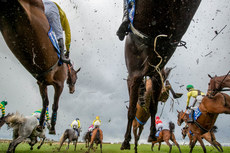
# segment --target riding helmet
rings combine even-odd
[[[158,116],[156,116],[156,119],[160,119],[160,117]]]
[[[189,84],[191,85],[187,85],[186,88],[188,90],[192,89],[193,87],[194,89],[193,85]]]
[[[96,116],[96,119],[99,120],[100,119],[99,116]]]
[[[7,105],[7,100],[3,100],[5,101],[2,101],[4,105]]]
[[[78,118],[76,118],[76,121],[80,119]]]

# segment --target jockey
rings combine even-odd
[[[88,132],[92,132],[94,128],[94,126],[95,125],[91,124],[88,129]]]
[[[163,129],[163,125],[162,121],[161,121],[159,116],[156,116],[155,122],[156,130],[157,132],[162,130]]]
[[[93,122],[94,129],[95,128],[100,127],[101,123],[101,121],[99,117],[100,116],[96,116],[96,118]]]
[[[128,3],[127,1],[129,0],[123,0],[123,17],[122,22],[117,32],[116,33],[116,34],[122,42],[123,39],[124,41],[124,38],[128,30],[128,27],[130,22],[128,16]]]
[[[80,131],[79,133],[80,126],[80,122],[79,118],[77,118],[71,123],[71,127],[77,132],[78,136],[80,136]]]
[[[0,103],[0,107],[2,114],[1,118],[3,118],[5,115],[5,106],[7,105],[7,101],[5,100]]]
[[[186,88],[188,92],[187,95],[187,102],[186,109],[189,109],[189,107],[192,111],[192,120],[189,119],[188,122],[189,123],[193,122],[193,114],[194,110],[196,110],[199,106],[202,100],[205,95],[204,93],[199,90],[195,89],[194,89],[193,85],[187,85]],[[189,105],[190,99],[191,97],[195,98],[195,99],[192,106],[190,108]]]
[[[66,40],[65,43],[67,51],[66,54],[67,58],[69,56],[69,52],[71,39],[71,36],[69,23],[64,12],[60,7],[58,4],[49,0],[43,0],[43,2],[45,9],[45,14],[51,27],[52,27],[58,41],[58,43],[60,51],[60,58],[64,63],[71,64],[69,59],[66,58],[64,54],[64,44],[63,35],[63,31],[65,31],[65,36]]]
[[[40,119],[40,117],[42,109],[39,109],[35,111],[32,113],[32,116],[36,117],[39,121]],[[45,116],[46,114],[46,121],[49,121],[50,118],[49,117],[48,107],[47,106],[46,112]],[[44,123],[45,125],[45,122]]]

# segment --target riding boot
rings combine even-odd
[[[64,53],[64,43],[63,38],[59,38],[61,39],[58,39],[58,43],[60,51],[60,57],[61,61],[63,61],[65,63],[70,64],[70,59],[67,59]]]
[[[190,116],[187,122],[188,123],[193,123],[194,121],[194,110],[192,108],[191,113],[191,119]]]
[[[127,34],[129,22],[128,15],[128,7],[127,0],[124,0],[123,11],[123,17],[122,22],[117,32],[116,33],[116,34],[119,38],[122,42],[123,41],[126,34]]]

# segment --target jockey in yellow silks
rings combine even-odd
[[[186,88],[188,92],[187,95],[187,102],[186,109],[189,109],[189,107],[192,111],[192,117],[193,115],[193,111],[197,109],[202,101],[202,100],[205,95],[204,93],[199,90],[195,89],[194,89],[193,85],[187,85]],[[194,101],[192,106],[190,108],[189,105],[190,99],[191,97],[195,98],[195,101]],[[193,120],[190,120],[187,122],[193,122]],[[191,118],[193,119],[193,117]]]
[[[70,26],[67,18],[65,13],[61,8],[56,2],[54,2],[58,8],[61,22],[62,28],[65,33],[65,40],[66,52],[67,50],[66,55],[69,55],[71,40],[71,35]]]
[[[65,32],[66,42],[67,56],[68,58],[68,54],[70,46],[71,37],[69,24],[65,14],[63,10],[55,3],[49,0],[43,0],[43,2],[45,10],[45,14],[47,18],[49,23],[53,30],[57,39],[60,51],[60,58],[64,63],[71,64],[69,59],[66,58],[64,54],[64,46],[63,33],[63,29]]]
[[[101,123],[101,121],[99,117],[100,116],[96,116],[96,118],[93,122],[93,124],[94,128],[99,127],[100,127]]]
[[[71,127],[78,133],[78,136],[80,136],[80,131],[79,131],[81,127],[80,121],[79,118],[77,118],[71,123]]]
[[[0,107],[2,114],[1,118],[3,118],[5,115],[5,106],[7,105],[7,101],[5,100],[0,103]]]

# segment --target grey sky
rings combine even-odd
[[[124,42],[119,41],[115,34],[121,22],[122,14],[122,1],[102,0],[64,0],[66,1],[56,0],[66,13],[70,23],[72,34],[71,52],[70,55],[75,64],[75,68],[81,67],[82,68],[78,75],[78,80],[75,93],[71,96],[66,85],[63,91],[59,104],[58,116],[56,128],[57,136],[49,135],[46,137],[58,140],[66,128],[70,128],[71,121],[77,117],[79,117],[81,121],[83,132],[86,132],[96,115],[100,115],[102,122],[101,128],[104,132],[104,141],[110,141],[115,142],[123,140],[127,122],[127,110],[125,106],[129,104],[123,102],[128,101],[128,92],[126,83],[123,79],[127,77],[127,71],[124,58]],[[187,42],[187,49],[179,47],[167,65],[169,67],[177,66],[170,74],[169,79],[175,91],[185,93],[179,100],[175,102],[173,109],[169,112],[172,102],[169,98],[163,110],[162,118],[165,128],[168,128],[168,122],[173,121],[176,125],[176,109],[180,110],[185,108],[186,102],[186,93],[185,86],[191,84],[206,93],[209,80],[207,74],[216,75],[223,75],[229,71],[230,62],[228,58],[230,53],[230,0],[224,0],[216,1],[212,0],[202,1],[202,2],[188,30],[182,39]],[[6,109],[6,113],[19,111],[25,115],[29,115],[35,110],[41,108],[41,99],[36,81],[15,58],[6,45],[0,34],[0,63],[1,67],[0,78],[0,84],[1,88],[0,95],[0,99],[7,99],[9,102]],[[230,143],[229,134],[228,129],[230,125],[230,118],[226,115],[220,115],[217,120],[216,124],[219,128],[216,137],[221,142]],[[0,138],[11,138],[12,134],[11,130],[7,131],[5,126],[1,129]],[[149,121],[146,125],[141,137],[141,142],[146,142],[149,132]],[[177,139],[181,140],[181,127],[176,126],[175,134]],[[53,102],[53,88],[49,86],[50,110]],[[220,31],[226,24],[227,26],[212,42],[211,40],[215,35],[215,30]],[[159,104],[158,115],[162,112],[163,104]],[[180,88],[181,85],[185,85],[184,87]]]

